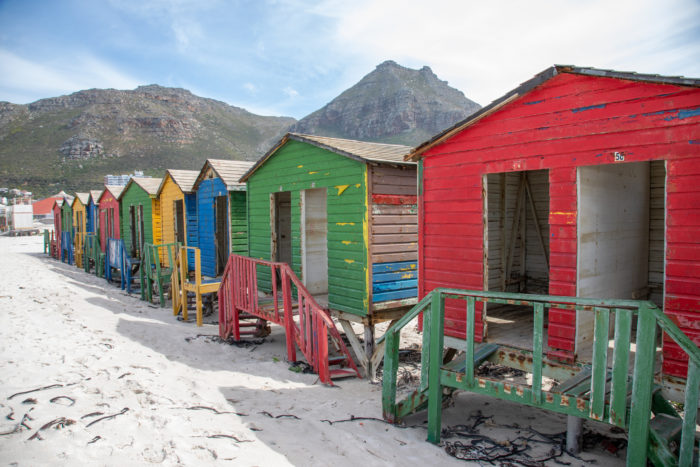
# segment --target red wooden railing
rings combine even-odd
[[[323,384],[332,384],[332,377],[353,376],[361,376],[352,358],[327,310],[320,306],[288,265],[284,263],[261,260],[232,254],[228,260],[218,293],[219,311],[219,328],[220,336],[225,339],[232,335],[235,340],[240,340],[243,313],[272,322],[285,328],[288,361],[296,361],[296,344]],[[265,268],[269,273],[271,294],[261,300],[258,287],[258,267]],[[329,339],[331,339],[341,356],[329,358]],[[334,364],[345,365],[350,368],[329,368]],[[292,296],[294,287],[296,291],[296,298]],[[280,278],[281,288],[277,283]]]

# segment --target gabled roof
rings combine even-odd
[[[72,207],[73,202],[75,198],[75,197],[66,194],[63,198],[65,204]]]
[[[120,196],[125,187],[120,185],[105,185],[105,189],[101,192],[100,197],[104,196],[104,192],[107,191],[116,199],[119,199]]]
[[[438,134],[429,140],[417,146],[406,156],[407,160],[417,161],[425,151],[453,136],[488,115],[496,111],[513,100],[526,94],[547,81],[562,73],[567,73],[652,83],[696,87],[700,87],[700,79],[677,76],[665,76],[653,74],[643,74],[632,72],[626,72],[568,65],[554,65],[538,74],[485,107],[470,115],[465,119]]]
[[[245,184],[238,181],[255,163],[248,161],[241,161],[214,159],[207,159],[203,167],[199,173],[192,189],[196,189],[201,182],[207,171],[207,168],[210,167],[224,183],[227,187],[227,191],[237,191],[245,189]]]
[[[99,201],[99,199],[104,190],[90,190],[90,197],[93,201],[94,205],[95,204]]]
[[[76,195],[74,199],[72,204],[75,204],[76,200],[80,201],[83,205],[87,205],[87,204],[89,200],[89,193],[81,193],[75,192]]]
[[[404,160],[405,156],[410,153],[411,147],[402,145],[378,143],[311,135],[292,133],[288,133],[267,153],[255,163],[253,167],[241,177],[240,181],[244,182],[279,149],[289,140],[293,140],[310,144],[337,154],[365,163],[369,162],[410,165],[414,162]]]
[[[55,199],[54,203],[52,205],[52,211],[57,205],[60,209],[61,208],[64,202],[64,199],[62,198],[58,199]]]
[[[119,196],[119,201],[124,196],[129,189],[132,184],[135,184],[145,191],[150,197],[154,197],[157,195],[158,189],[162,181],[162,178],[141,177],[132,177],[124,188],[121,192]]]
[[[54,204],[58,200],[63,201],[62,197],[55,196],[49,197],[36,201],[32,204],[34,213],[36,215],[46,215],[52,212]]]
[[[159,186],[157,191],[158,197],[163,189],[163,187],[168,174],[170,177],[183,193],[191,193],[198,176],[200,172],[192,170],[182,170],[168,169]]]

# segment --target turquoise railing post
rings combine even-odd
[[[679,457],[679,466],[683,467],[692,465],[697,417],[698,402],[700,387],[700,366],[691,359],[689,362],[688,369],[685,399],[685,415],[683,423],[680,448]],[[697,448],[700,452],[700,443]]]
[[[542,401],[542,377],[543,355],[543,340],[544,306],[543,302],[535,302],[534,307],[533,332],[533,349],[532,356],[533,360],[532,369],[532,400],[533,404],[540,404]]]
[[[646,465],[651,404],[656,345],[656,319],[650,308],[648,303],[642,303],[639,310],[636,339],[636,347],[632,393],[632,407],[630,419],[627,465],[632,466]]]
[[[615,311],[615,321],[613,359],[613,371],[610,402],[610,410],[609,423],[621,427],[626,427],[627,384],[628,376],[629,356],[631,333],[632,311],[627,309],[617,308]]]
[[[593,362],[591,384],[591,390],[590,417],[594,420],[603,420],[605,407],[605,390],[607,375],[607,356],[609,341],[609,309],[601,307],[595,307],[594,312],[595,316],[594,321]]]
[[[428,372],[428,441],[436,444],[440,442],[441,426],[442,398],[442,386],[440,378],[442,359],[442,353],[444,345],[444,295],[440,289],[435,289],[432,293],[432,297],[430,311],[427,316],[430,328],[430,360]],[[424,323],[427,317],[424,313]]]
[[[465,359],[466,369],[465,367],[466,379],[465,383],[469,389],[474,386],[474,360],[475,322],[476,307],[475,306],[475,298],[470,296],[471,297],[467,297],[466,316],[466,342]]]
[[[383,373],[382,402],[384,418],[393,423],[397,421],[396,393],[400,335],[400,329],[396,332],[388,332],[386,336],[385,355]]]

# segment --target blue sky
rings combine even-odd
[[[700,0],[614,0],[504,1],[320,0],[316,1],[280,0],[66,0],[62,1],[0,0],[0,101],[24,103],[90,88],[132,89],[144,83],[187,88],[197,95],[216,99],[262,114],[302,117],[324,105],[388,58],[411,68],[430,66],[436,74],[483,106],[554,63],[700,78]]]

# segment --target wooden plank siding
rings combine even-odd
[[[244,255],[248,255],[247,208],[247,200],[246,191],[231,191],[229,197],[230,215],[230,252],[235,254]]]
[[[691,144],[696,148],[695,158],[679,158],[667,161],[666,198],[666,249],[664,310],[694,342],[700,344],[700,163],[698,151],[699,146],[696,142]],[[687,371],[687,360],[684,353],[677,347],[674,341],[664,335],[664,372],[685,378]],[[696,134],[700,134],[698,130],[698,118],[695,118]]]
[[[370,223],[370,259],[372,266],[372,303],[417,297],[418,270],[417,265],[418,256],[417,245],[418,240],[417,221],[417,172],[415,166],[401,167],[369,165],[369,173],[371,194],[370,199],[371,208]]]
[[[272,259],[271,232],[271,193],[290,191],[291,197],[292,261],[291,267],[302,279],[301,214],[301,190],[325,188],[327,192],[328,299],[330,308],[359,315],[368,315],[368,252],[365,239],[368,226],[368,218],[365,164],[304,142],[289,140],[248,178],[250,256],[262,259]],[[269,287],[269,278],[261,274],[259,278],[262,285]]]
[[[73,212],[72,208],[71,203],[66,200],[65,199],[61,207],[61,232],[71,232],[71,237],[73,234]]]
[[[217,196],[225,196],[228,200],[228,192],[226,186],[223,181],[212,174],[212,178],[207,178],[201,181],[196,191],[197,199],[198,233],[197,244],[201,252],[201,260],[202,274],[211,277],[216,277],[216,273],[215,208],[214,204]]]
[[[421,259],[420,296],[437,287],[452,287],[481,290],[484,286],[484,234],[483,229],[484,175],[547,169],[549,181],[549,294],[575,296],[577,292],[577,167],[589,165],[666,160],[667,172],[665,310],[695,342],[700,342],[700,178],[700,92],[694,87],[567,73],[559,73],[533,89],[423,152],[421,178],[419,255]],[[548,343],[552,355],[569,358],[573,355],[576,336],[576,315],[572,311],[549,310]],[[447,301],[445,326],[447,335],[464,339],[465,323],[463,306]],[[675,359],[671,345],[666,345],[664,362],[665,369],[680,374],[683,368]],[[650,269],[650,284],[658,275],[658,252],[660,243],[652,244],[656,267]],[[652,239],[660,224],[658,206],[652,215]],[[479,341],[483,330],[479,313],[476,325],[476,336]],[[659,176],[652,167],[651,197]]]
[[[98,204],[100,240],[101,251],[105,253],[107,238],[120,238],[121,233],[120,224],[120,205],[118,199],[109,189],[105,189],[100,198]]]
[[[136,254],[132,249],[132,229],[130,211],[131,206],[138,211],[141,207],[143,212],[143,227],[144,225],[143,239],[144,243],[154,243],[153,232],[153,203],[148,193],[136,183],[129,183],[124,192],[120,197],[120,215],[121,237],[124,241],[124,245],[130,256]],[[137,245],[139,252],[139,257],[141,252],[141,246]]]
[[[181,189],[173,180],[169,173],[166,173],[160,192],[159,200],[160,204],[161,232],[161,243],[172,243],[176,241],[175,236],[175,202],[181,200],[184,202],[185,196]],[[166,267],[170,267],[167,255],[164,255],[161,259],[162,264]],[[186,232],[189,226],[185,226]]]

